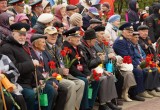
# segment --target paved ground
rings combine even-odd
[[[152,98],[146,98],[146,101],[144,102],[135,101],[131,102],[124,102],[123,107],[122,105],[123,110],[160,110],[160,97],[156,97]],[[96,106],[95,105],[94,110],[98,110],[98,107]],[[160,92],[159,93],[160,95]]]

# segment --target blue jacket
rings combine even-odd
[[[136,57],[135,48],[130,41],[125,38],[121,35],[121,36],[117,38],[113,45],[113,48],[116,54],[122,56],[122,57],[127,56],[131,56],[132,60],[132,63],[135,68],[139,65],[140,62],[139,61]]]

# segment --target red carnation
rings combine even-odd
[[[58,75],[55,71],[52,75],[53,78],[56,78]]]
[[[56,68],[55,64],[57,64],[53,61],[49,61],[51,62],[48,62],[48,64],[50,68],[51,69],[55,69]]]
[[[60,54],[61,54],[64,58],[67,54],[65,50],[61,50]]]

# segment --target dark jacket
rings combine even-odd
[[[30,18],[31,24],[31,25],[33,28],[36,23],[38,18],[38,16],[35,16],[37,15],[33,12],[32,11],[33,16]]]
[[[121,36],[117,38],[113,45],[113,48],[116,54],[122,56],[120,57],[129,56],[132,58],[132,64],[133,64],[135,68],[139,65],[139,60],[136,59],[135,54],[135,49],[133,45],[132,45],[130,41],[129,41],[121,35]]]
[[[136,9],[136,6],[137,0],[131,0],[129,3],[128,17],[129,22],[135,22],[139,21],[138,9]]]
[[[83,24],[82,28],[85,30],[87,30],[87,29],[90,25],[89,21],[92,19],[89,15],[85,15],[82,19],[83,20]]]
[[[88,67],[88,63],[85,62],[86,59],[88,59],[84,57],[86,57],[86,53],[83,52],[85,52],[81,46],[77,46],[77,49],[74,48],[69,42],[65,41],[63,47],[67,47],[72,50],[72,53],[68,55],[71,60],[77,57],[74,57],[78,54],[81,58],[80,58],[79,62],[78,61],[77,59],[69,69],[70,74],[71,74],[76,77],[78,76],[82,77],[86,77],[90,75],[91,73],[90,69]],[[77,68],[77,65],[79,64],[80,61],[81,66],[82,64],[83,66],[83,71],[79,71]],[[88,60],[86,61],[88,62]]]
[[[151,43],[150,45],[148,42],[149,39],[150,41],[150,38],[142,39],[140,36],[139,43],[141,47],[144,51],[146,54],[156,54],[156,53]],[[148,47],[146,50],[145,45],[149,46]]]
[[[33,28],[35,31],[36,29],[36,33],[40,34],[44,34],[44,29],[46,28],[45,24],[41,23],[37,21]]]
[[[0,49],[0,53],[8,56],[17,68],[20,73],[20,75],[17,82],[18,83],[23,87],[32,88],[30,87],[35,87],[35,81],[34,76],[35,68],[33,64],[32,59],[28,52],[23,48],[21,44],[20,44],[16,41],[12,38],[14,37],[10,37],[5,45],[4,43]]]
[[[160,36],[160,16],[159,11],[160,7],[160,3],[156,3],[158,4],[154,5],[154,10],[153,14],[152,14],[148,17],[145,19],[145,23],[149,28],[149,33],[148,31],[149,34],[149,38],[150,36],[151,40],[153,43],[157,41],[157,40]]]

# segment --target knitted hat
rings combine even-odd
[[[80,22],[82,19],[82,15],[78,13],[73,13],[75,14],[71,15],[70,20],[70,24],[74,25],[72,26],[77,26]]]
[[[48,13],[44,13],[42,14],[38,17],[37,21],[41,23],[46,24],[50,22],[54,19],[54,16],[52,14]]]
[[[113,15],[108,19],[109,24],[110,23],[115,22],[115,21],[120,20],[121,16],[117,14]]]
[[[85,34],[83,38],[85,39],[83,40],[91,40],[97,38],[96,34],[94,29],[89,29],[85,31]]]

